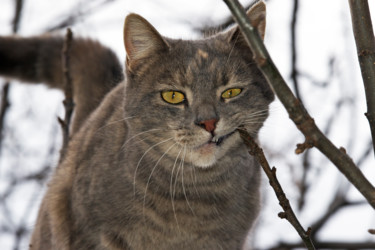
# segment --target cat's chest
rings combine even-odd
[[[168,227],[160,228],[150,223],[137,225],[136,230],[123,234],[127,242],[132,242],[134,249],[153,249],[157,250],[172,249],[179,249],[181,250],[188,249],[240,249],[243,243],[242,240],[247,234],[247,227],[239,227],[230,229],[228,226],[219,225],[224,221],[218,220],[213,223],[213,221],[204,220],[197,224],[202,226],[198,227],[182,224],[187,221],[181,219],[179,227],[176,225]]]

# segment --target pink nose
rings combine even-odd
[[[216,127],[216,124],[218,120],[216,119],[209,119],[211,120],[206,120],[199,123],[200,126],[204,127],[206,131],[210,132],[210,133],[214,131]]]

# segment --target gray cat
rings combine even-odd
[[[124,40],[127,55],[124,82],[120,64],[113,53],[96,42],[80,39],[73,39],[71,57],[71,68],[76,106],[72,128],[73,134],[65,156],[53,175],[42,203],[29,249],[163,249],[242,249],[247,236],[257,217],[260,203],[259,191],[260,179],[259,165],[249,154],[237,131],[240,126],[245,127],[255,138],[268,114],[268,106],[275,97],[261,73],[257,68],[250,52],[237,27],[198,41],[175,40],[163,37],[144,18],[132,13],[125,19]],[[47,82],[51,87],[64,88],[60,57],[62,42],[61,38],[43,36],[31,38],[0,37],[0,74],[31,82]],[[259,2],[249,10],[248,16],[263,38],[265,30],[265,3]]]

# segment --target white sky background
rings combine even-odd
[[[343,96],[354,99],[354,106],[338,114],[333,126],[330,136],[335,145],[345,147],[356,163],[365,148],[370,137],[367,121],[363,115],[367,110],[351,27],[351,23],[348,2],[343,0],[305,0],[300,2],[299,20],[297,30],[298,69],[322,81],[329,75],[328,62],[330,56],[335,56],[336,60],[335,68],[337,72],[328,88],[317,88],[304,78],[300,79],[301,94],[308,110],[320,127],[324,127],[338,99]],[[196,29],[201,27],[202,23],[215,24],[226,18],[230,12],[221,0],[132,0],[117,0],[83,17],[72,28],[74,35],[97,39],[114,50],[123,62],[125,54],[122,35],[123,21],[127,14],[134,12],[142,15],[156,27],[161,34],[174,38],[185,38],[189,39],[201,37]],[[12,175],[31,173],[53,159],[45,159],[49,149],[50,135],[60,133],[55,116],[63,112],[61,102],[62,96],[58,91],[48,90],[42,86],[27,86],[13,83],[11,90],[11,107],[8,113],[7,127],[14,127],[13,133],[5,138],[5,142],[10,144],[16,141],[26,150],[24,155],[16,155],[10,151],[4,151],[0,160],[0,192],[9,185],[8,177]],[[270,157],[271,165],[277,166],[279,179],[294,207],[298,192],[292,182],[292,177],[300,174],[301,157],[294,154],[295,144],[303,142],[303,138],[289,119],[282,106],[277,102],[271,106],[271,116],[261,133],[261,141]],[[265,43],[272,57],[285,79],[290,83],[290,25],[293,0],[269,0],[267,6],[267,30]],[[334,166],[313,149],[314,170],[308,177],[314,186],[307,199],[306,208],[298,216],[303,226],[307,228],[324,212],[338,185],[345,182]],[[37,35],[56,23],[72,11],[73,5],[86,9],[97,1],[91,1],[90,5],[83,1],[67,0],[61,1],[39,0],[25,0],[19,34],[24,36]],[[325,240],[364,241],[373,238],[366,232],[370,228],[375,228],[375,216],[370,206],[364,205],[342,210],[321,232],[320,237]],[[264,185],[264,210],[259,222],[255,243],[258,248],[266,248],[278,241],[298,240],[298,235],[286,221],[278,218],[277,213],[281,211],[276,198],[265,180]],[[9,202],[11,219],[5,211],[0,211],[0,220],[10,220],[16,224],[27,210],[36,215],[37,205],[30,209],[28,203],[38,203],[43,194],[34,192],[36,183],[20,189]],[[8,35],[11,31],[11,22],[14,11],[13,0],[0,0],[0,35]],[[363,170],[373,184],[375,171],[373,157],[366,161]],[[0,248],[4,250],[12,249],[13,243],[8,235],[0,235]],[[350,200],[358,200],[362,198],[357,191],[350,188]],[[369,1],[374,19],[375,21],[375,1]],[[26,225],[31,228],[34,222],[30,219]]]

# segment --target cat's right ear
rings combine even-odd
[[[155,55],[160,52],[169,50],[169,45],[153,26],[149,22],[139,15],[135,14],[130,14],[125,18],[124,31],[124,43],[127,55],[126,62],[128,69],[132,72],[142,61],[142,60]]]
[[[262,40],[264,40],[266,23],[266,7],[265,3],[261,0],[261,1],[256,2],[246,13],[250,21],[252,26],[256,29]],[[229,37],[230,41],[234,41],[238,44],[247,44],[237,24],[233,29],[229,31]]]

